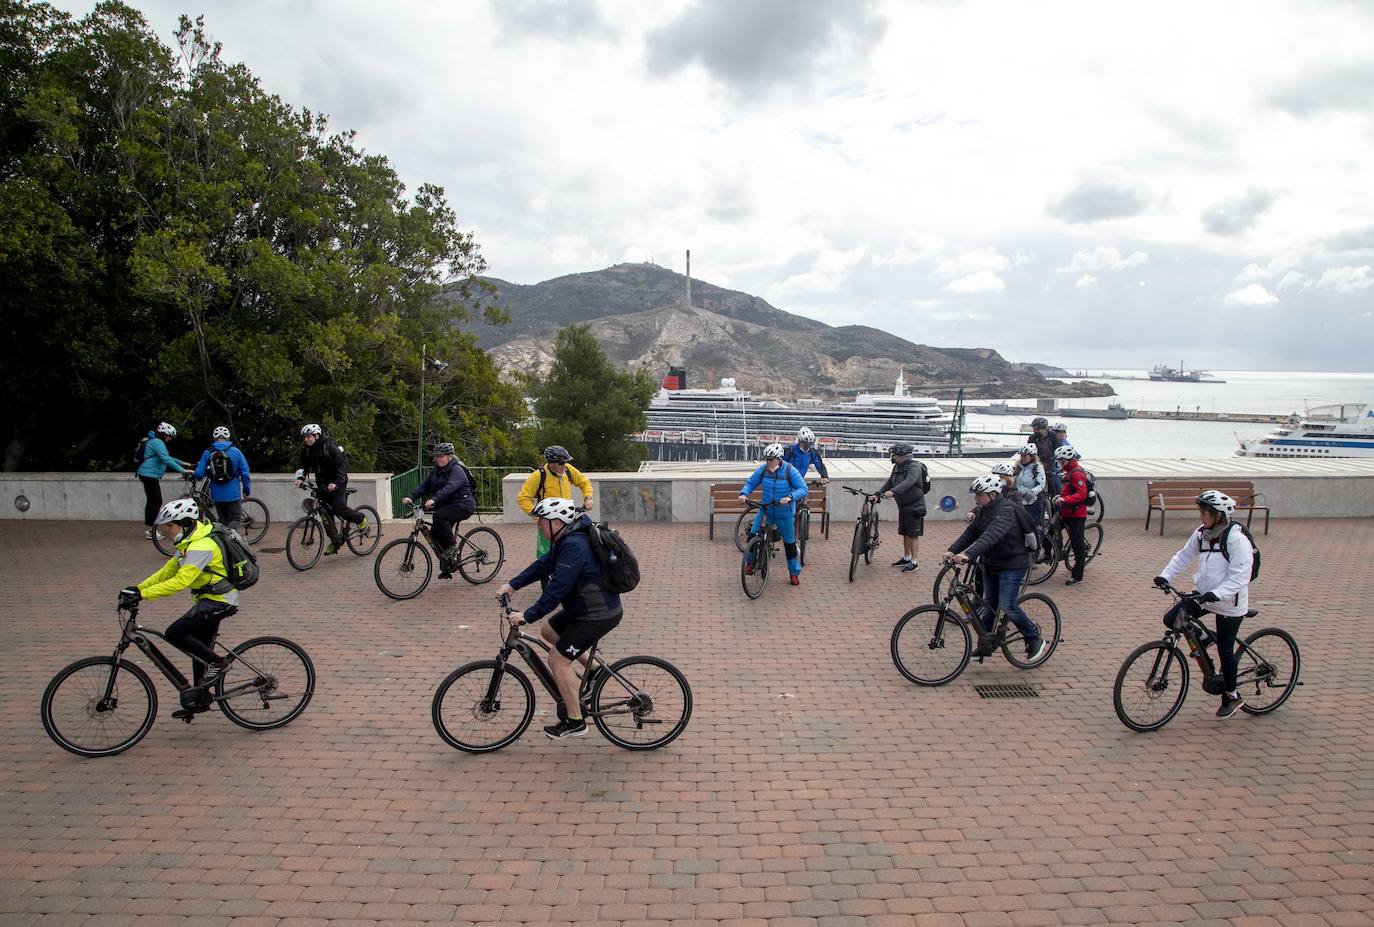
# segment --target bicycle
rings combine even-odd
[[[752,600],[761,596],[767,584],[772,559],[776,552],[776,546],[781,540],[780,530],[770,519],[764,505],[751,499],[746,499],[746,515],[760,509],[764,509],[759,531],[753,534],[746,546],[741,562],[741,583],[747,597]]]
[[[1129,728],[1142,733],[1160,729],[1176,715],[1187,696],[1191,671],[1178,642],[1182,637],[1202,676],[1202,687],[1207,694],[1220,695],[1225,691],[1223,676],[1206,649],[1215,642],[1215,635],[1201,621],[1204,611],[1196,592],[1184,593],[1167,584],[1162,589],[1179,600],[1171,611],[1176,616],[1162,639],[1141,645],[1126,658],[1117,675],[1114,687],[1114,705],[1118,718]],[[1272,627],[1259,630],[1238,641],[1237,690],[1245,697],[1240,709],[1252,715],[1263,715],[1278,709],[1300,683],[1300,655],[1295,639],[1284,630]],[[1246,618],[1258,615],[1258,609],[1248,609]]]
[[[138,605],[119,608],[120,640],[112,656],[91,657],[74,662],[55,675],[43,694],[40,712],[45,731],[61,748],[85,757],[112,756],[133,747],[150,731],[156,716],[158,694],[147,672],[122,656],[131,645],[138,648],[178,691],[186,723],[215,704],[233,724],[256,731],[282,727],[300,715],[312,698],[315,681],[313,662],[300,646],[281,637],[259,636],[226,651],[216,640],[211,645],[233,659],[211,691],[193,686],[150,637],[167,642],[164,633],[137,625]]]
[[[270,528],[270,516],[265,504],[255,498],[249,497],[241,500],[241,522],[236,531],[249,545],[256,545]],[[185,494],[181,497],[195,500],[205,519],[212,519],[217,512],[209,493],[210,480],[207,476],[198,482],[191,474],[182,477],[188,485]],[[176,545],[154,529],[152,543],[165,556],[170,557],[176,554]]]
[[[1037,526],[1037,533],[1041,539],[1040,552],[1032,558],[1026,581],[1027,586],[1039,585],[1052,577],[1062,561],[1067,565],[1067,556],[1071,551],[1067,531],[1059,515],[1055,513],[1050,516],[1048,521]],[[1105,535],[1102,525],[1095,522],[1084,524],[1084,542],[1086,553],[1085,565],[1093,560],[1101,550]]]
[[[841,487],[852,495],[861,495],[865,498],[857,518],[852,542],[848,578],[851,583],[855,580],[859,558],[863,557],[865,564],[871,564],[874,552],[880,545],[877,514],[878,496],[849,486]]]
[[[975,564],[970,562],[939,603],[923,605],[909,611],[897,623],[890,638],[890,653],[896,668],[908,681],[925,686],[940,686],[949,683],[962,673],[972,658],[974,637],[987,638],[969,629],[975,621],[981,629],[983,614],[995,612],[973,586]],[[1042,666],[1051,657],[1061,638],[1061,617],[1054,601],[1042,593],[1026,593],[1017,598],[1017,604],[1038,627],[1046,645],[1035,660],[1024,657],[1024,637],[1005,613],[997,608],[990,644],[1000,648],[1006,660],[1020,670]],[[1012,646],[1022,645],[1023,654],[1017,654]]]
[[[302,502],[302,509],[306,514],[297,520],[288,531],[286,542],[286,556],[292,567],[299,571],[309,570],[318,562],[323,553],[324,542],[330,537],[325,525],[325,519],[329,519],[330,527],[335,527],[336,516],[327,504],[319,498],[319,489],[313,481],[304,480],[302,488],[310,494]],[[356,507],[368,519],[366,528],[344,522],[344,542],[356,556],[366,556],[376,549],[382,534],[381,521],[376,509],[368,504]],[[357,491],[349,488],[345,494],[352,495]]]
[[[809,527],[811,516],[808,498],[797,500],[797,510],[794,524],[796,541],[798,545],[800,562],[804,567],[806,546],[809,539]],[[737,550],[744,554],[749,538],[749,533],[752,529],[753,509],[746,509],[737,519],[734,531],[734,540]],[[807,485],[812,488],[818,485],[814,480]]]
[[[500,600],[501,648],[495,659],[471,662],[455,670],[439,686],[432,701],[432,719],[439,736],[455,749],[474,754],[496,751],[516,741],[528,727],[534,715],[535,693],[527,675],[509,661],[512,653],[518,654],[557,704],[559,717],[566,717],[555,679],[540,655],[550,653],[550,645],[537,635],[528,635],[506,621],[511,599],[503,595]],[[630,656],[608,665],[602,660],[599,645],[592,648],[578,694],[584,714],[610,742],[627,750],[653,750],[668,745],[682,733],[690,718],[693,706],[691,688],[682,673],[668,661],[650,656]],[[635,739],[634,734],[648,730],[656,735],[649,739]],[[461,724],[474,729],[471,733],[457,728]]]
[[[414,519],[409,537],[394,540],[384,547],[374,562],[374,579],[379,589],[390,598],[400,601],[416,597],[427,587],[432,578],[434,557],[444,559],[434,539],[432,522],[425,520],[425,511],[421,505],[412,505],[406,517]],[[464,580],[475,585],[485,584],[496,577],[504,562],[504,547],[502,539],[492,528],[474,527],[465,534],[456,534],[458,554],[454,564]]]

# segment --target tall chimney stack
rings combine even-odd
[[[691,291],[691,277],[690,254],[690,249],[687,249],[686,254],[686,307],[690,309],[692,304]]]

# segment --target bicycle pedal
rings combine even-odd
[[[171,714],[172,718],[181,720],[188,724],[192,721],[196,713],[185,709],[178,709]]]

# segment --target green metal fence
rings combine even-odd
[[[526,467],[479,466],[470,468],[476,485],[474,489],[479,513],[495,514],[501,512],[503,507],[502,478],[512,473],[529,473],[534,468]],[[391,515],[398,518],[404,515],[400,500],[409,497],[431,471],[433,467],[421,467],[391,476]]]

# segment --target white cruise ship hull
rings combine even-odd
[[[1240,440],[1237,456],[1290,459],[1359,458],[1374,457],[1374,408],[1367,404],[1347,403],[1309,409],[1308,414],[1298,423],[1280,427],[1263,438],[1250,441]]]

